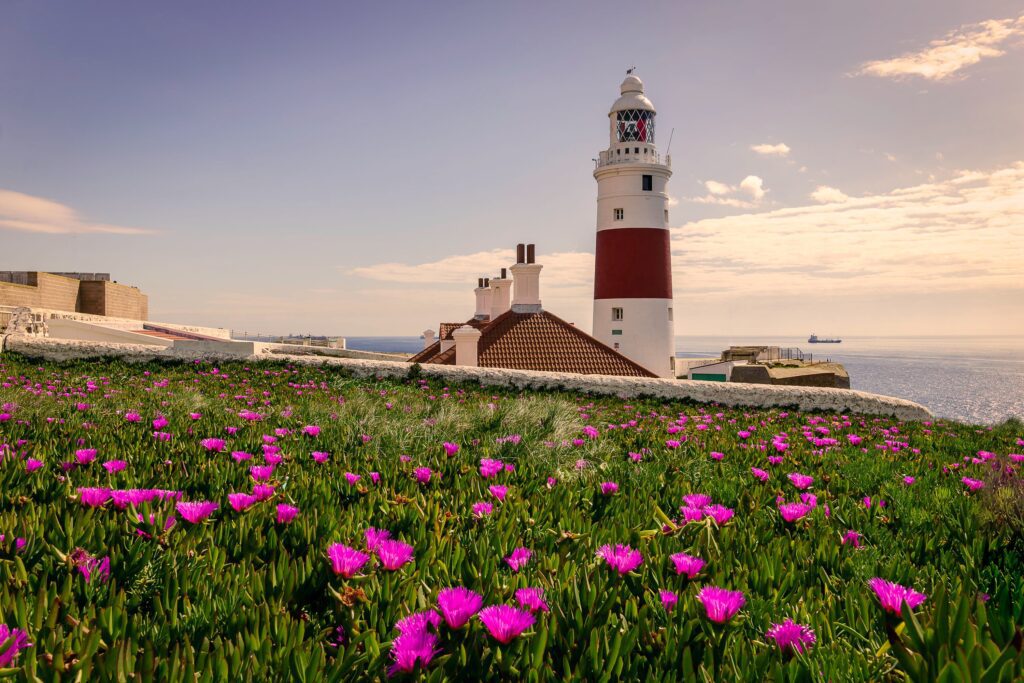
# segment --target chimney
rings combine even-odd
[[[479,278],[477,287],[474,291],[476,298],[476,305],[474,318],[478,320],[485,320],[489,318],[491,314],[492,304],[492,291],[489,285],[489,280],[484,278]]]
[[[462,366],[474,367],[478,366],[478,343],[482,333],[477,329],[467,325],[454,330],[453,335],[455,346],[455,365]]]
[[[435,332],[431,329],[427,329],[422,334],[424,341],[423,349],[430,347],[435,341]]]
[[[521,244],[517,245],[517,263],[511,267],[514,283],[514,290],[511,311],[519,313],[536,313],[542,310],[539,292],[539,274],[542,268],[540,264],[535,263],[535,244],[526,245]]]
[[[490,280],[491,293],[491,303],[490,320],[494,320],[499,316],[509,310],[510,306],[511,291],[512,281],[508,278],[507,269],[502,267],[499,277]]]

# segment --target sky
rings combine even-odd
[[[696,0],[665,2],[325,2],[165,3],[4,0],[0,4],[0,270],[103,271],[148,293],[151,319],[274,334],[410,335],[473,315],[475,280],[512,263],[515,243],[536,242],[544,308],[589,330],[591,322],[596,201],[592,159],[609,144],[607,115],[627,68],[635,67],[658,111],[657,146],[672,155],[671,214],[676,332],[688,335],[861,335],[1024,334],[1024,1],[866,0],[859,2]]]

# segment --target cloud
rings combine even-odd
[[[704,181],[704,185],[708,194],[702,197],[688,198],[689,201],[696,203],[729,206],[736,208],[755,208],[764,197],[767,191],[763,185],[763,179],[754,175],[747,175],[737,186],[713,180]],[[743,195],[750,195],[748,200]]]
[[[838,189],[830,186],[820,185],[809,196],[816,201],[822,203],[845,202],[850,198],[847,195]]]
[[[0,229],[12,230],[42,234],[109,234],[134,235],[155,234],[154,230],[89,222],[82,219],[74,209],[54,201],[47,199],[9,190],[0,189]]]
[[[941,38],[930,42],[928,47],[916,52],[909,52],[894,58],[866,62],[853,74],[899,79],[916,76],[933,81],[951,80],[963,69],[979,62],[983,59],[1002,56],[1006,52],[1002,47],[1016,37],[1024,36],[1024,14],[1015,19],[991,20],[965,25]]]
[[[946,179],[867,196],[851,197],[824,185],[811,194],[815,204],[696,221],[673,230],[677,296],[692,298],[696,287],[703,297],[738,300],[749,295],[768,292],[777,297],[813,294],[839,296],[886,295],[886,305],[898,305],[894,296],[968,290],[980,292],[999,289],[1024,289],[1019,267],[1024,260],[1024,161],[991,171],[961,171]]]
[[[739,188],[751,195],[754,201],[760,201],[765,195],[766,191],[763,187],[763,179],[757,176],[751,175],[747,175],[740,183]]]
[[[789,146],[783,143],[773,144],[763,143],[761,144],[751,145],[750,149],[758,154],[768,156],[778,156],[783,157],[788,156],[789,152],[791,151]]]

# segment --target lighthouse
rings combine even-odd
[[[598,155],[594,172],[598,187],[593,336],[660,377],[675,378],[673,305],[667,183],[671,175],[671,159],[658,153],[655,143],[655,107],[645,95],[643,82],[630,69],[620,88],[621,94],[609,112],[609,147]]]

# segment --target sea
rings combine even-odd
[[[731,345],[766,345],[798,348],[818,359],[842,363],[850,375],[851,388],[910,400],[926,406],[938,416],[976,424],[1000,423],[1011,418],[1024,419],[1024,338],[1008,336],[843,337],[840,344],[809,344],[806,337],[680,336],[676,338],[676,355],[684,358],[715,357]],[[346,337],[348,349],[415,354],[424,343],[419,337]]]

